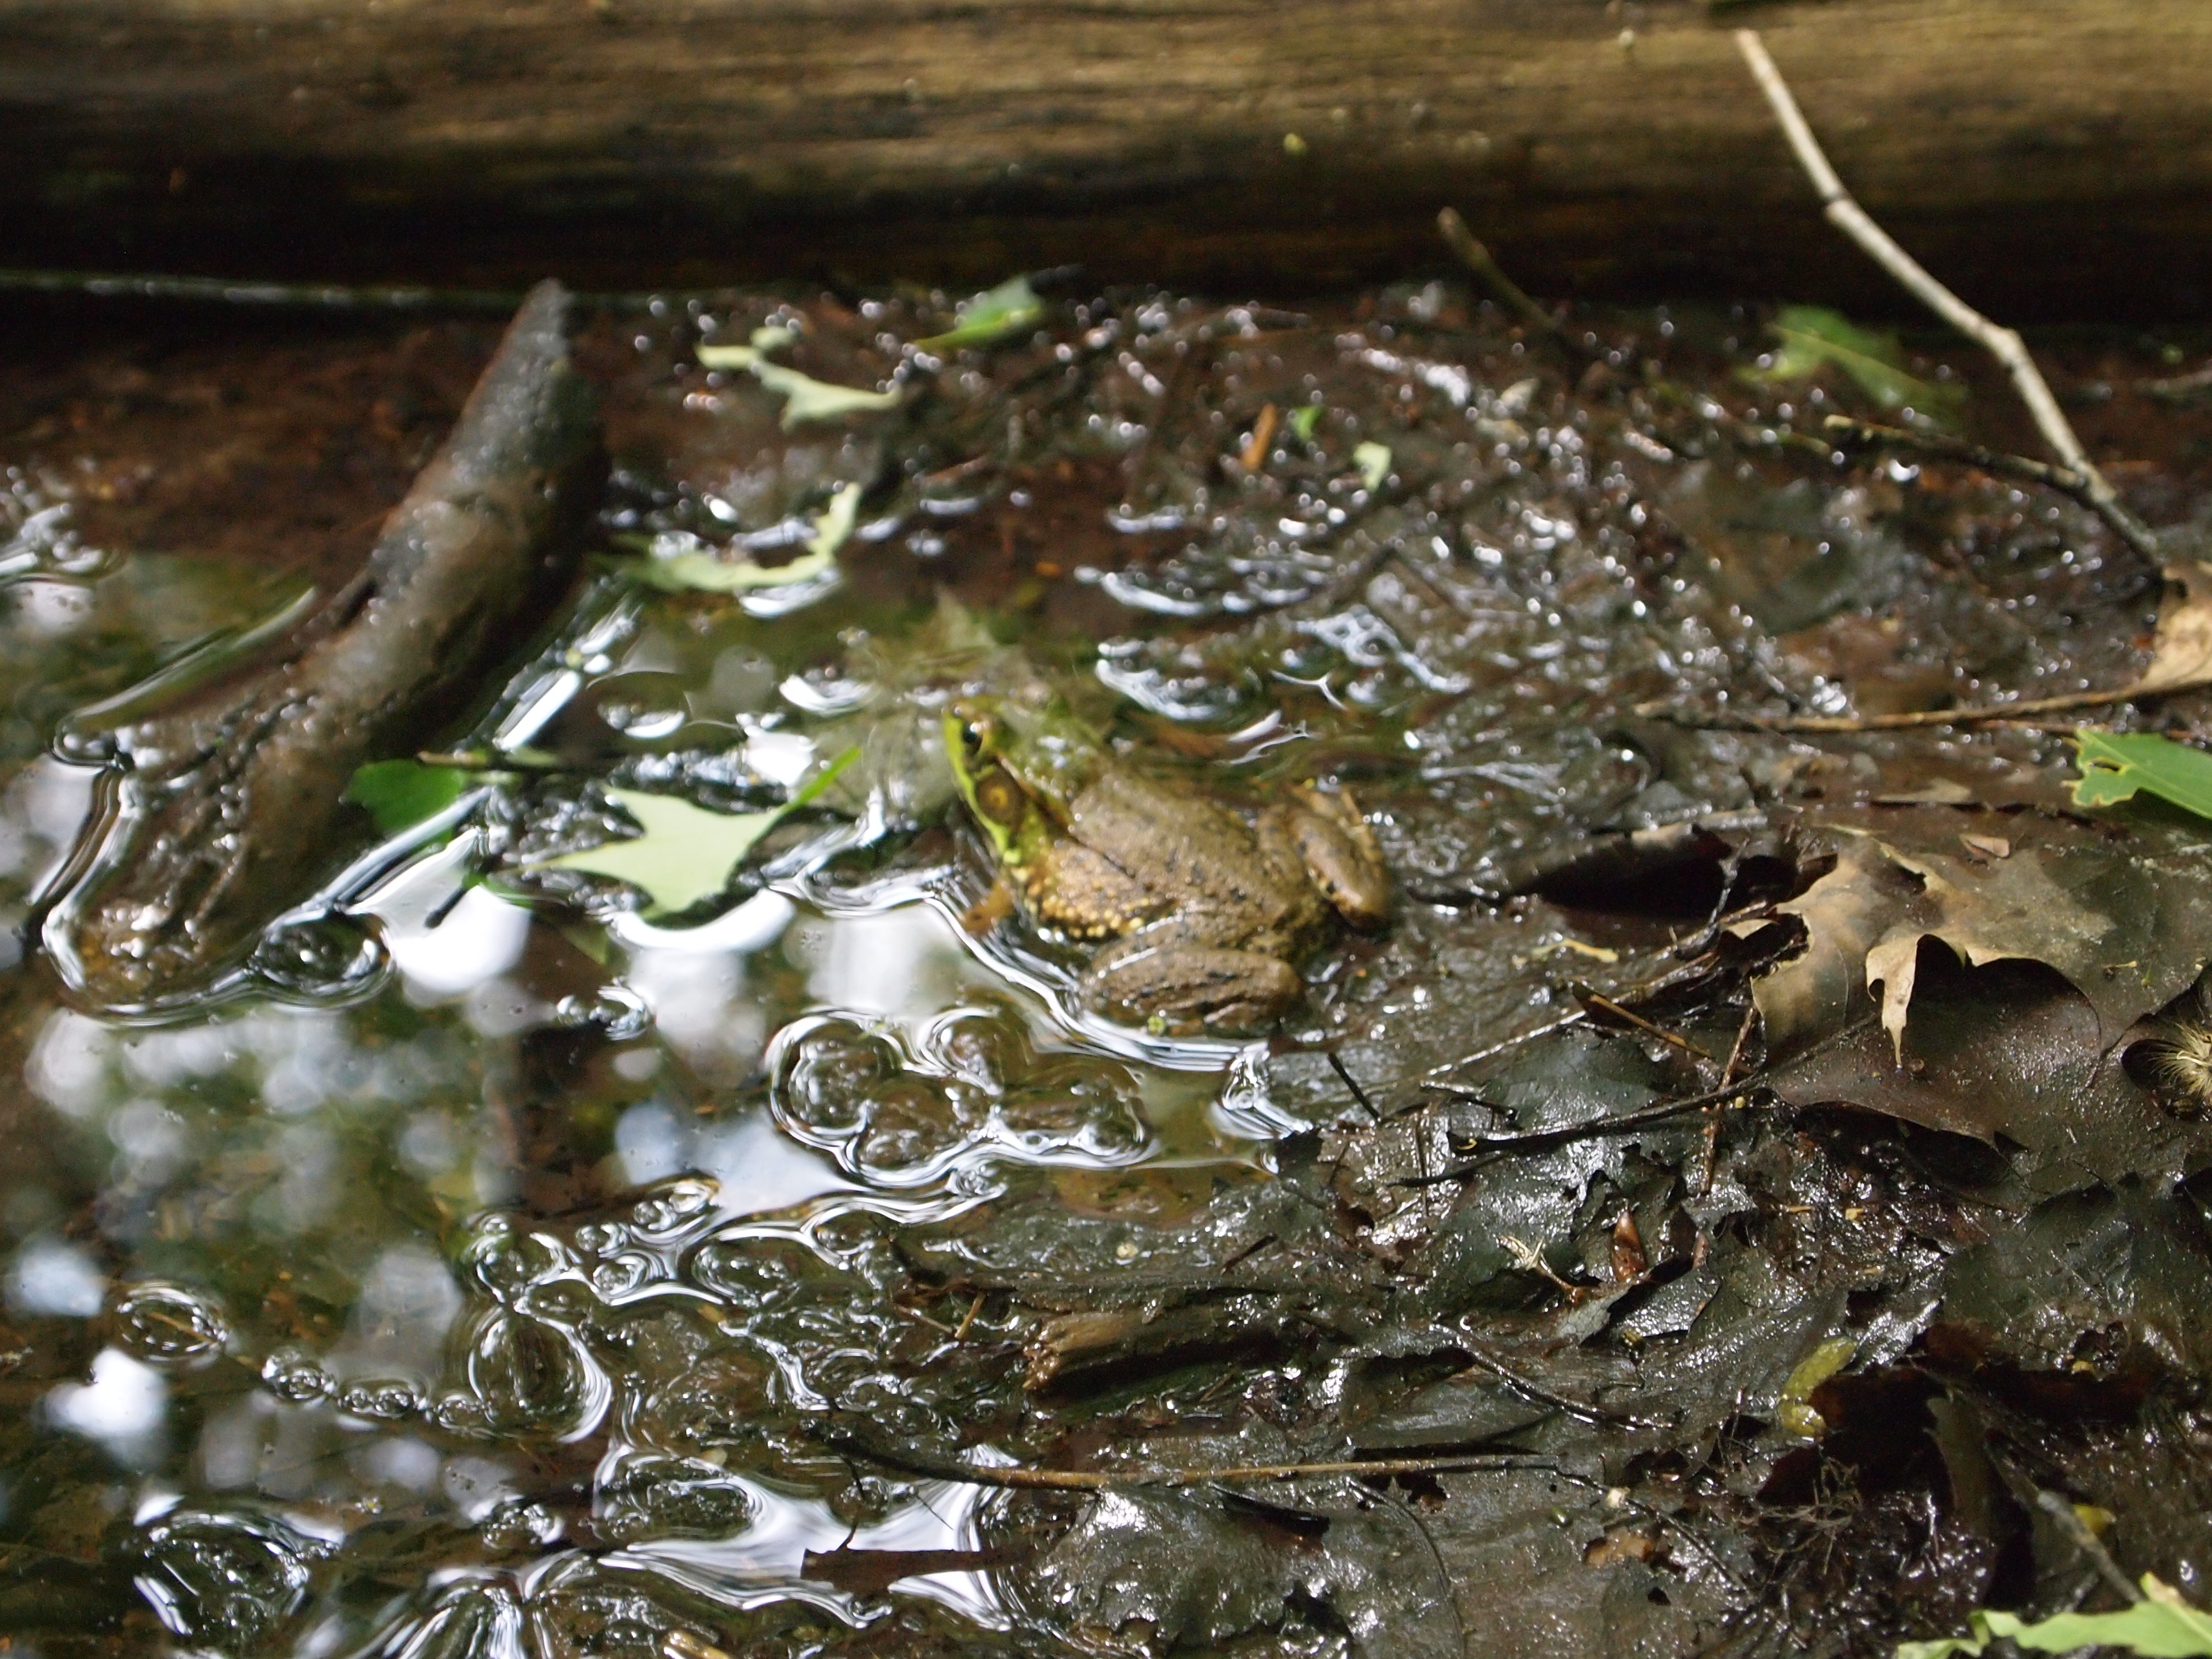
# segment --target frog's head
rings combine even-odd
[[[969,697],[955,701],[943,718],[944,748],[960,795],[1005,863],[1028,863],[1046,842],[1066,828],[1073,798],[1097,775],[1104,756],[1097,738],[1054,696],[1012,695]]]

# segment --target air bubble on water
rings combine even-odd
[[[570,994],[556,1002],[552,1012],[552,1024],[574,1029],[594,1028],[612,1041],[629,1041],[645,1035],[654,1021],[652,1009],[638,993],[623,984],[605,985],[589,995]]]
[[[281,1349],[269,1355],[261,1370],[262,1381],[277,1397],[293,1404],[305,1404],[329,1397],[337,1389],[337,1381],[330,1370],[314,1358],[296,1350]]]
[[[220,1356],[229,1340],[229,1328],[219,1305],[210,1294],[173,1285],[147,1282],[131,1287],[118,1301],[113,1312],[118,1344],[141,1360],[184,1368],[204,1364]]]
[[[141,1531],[134,1583],[167,1628],[180,1638],[208,1650],[234,1652],[253,1646],[295,1615],[305,1602],[313,1562],[327,1551],[324,1546],[274,1517],[248,1512],[174,1508]]]
[[[423,1395],[415,1382],[398,1378],[367,1378],[347,1383],[336,1396],[339,1408],[350,1414],[380,1421],[397,1421],[413,1416],[422,1409]]]

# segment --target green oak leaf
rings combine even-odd
[[[832,420],[852,413],[878,412],[897,407],[902,395],[899,387],[880,392],[824,383],[789,368],[768,361],[768,353],[788,344],[796,337],[788,328],[765,327],[754,331],[749,345],[702,344],[696,348],[696,358],[705,368],[744,369],[752,374],[766,389],[787,399],[781,422],[787,431],[810,422]]]
[[[2191,1606],[2153,1575],[2146,1574],[2142,1581],[2146,1599],[2121,1610],[2094,1613],[2063,1613],[2032,1623],[1997,1610],[1978,1610],[1970,1616],[1972,1636],[1899,1644],[1896,1659],[1948,1659],[1954,1655],[1981,1656],[1990,1641],[2004,1637],[2021,1649],[2057,1654],[2093,1647],[2118,1648],[2148,1659],[2212,1659],[2212,1617]]]
[[[765,567],[747,560],[723,560],[708,552],[695,551],[647,557],[628,567],[641,580],[664,590],[729,592],[792,585],[815,578],[832,568],[835,554],[852,532],[862,490],[857,483],[841,485],[817,520],[805,554],[781,566]]]
[[[1781,343],[1766,366],[1741,370],[1742,379],[1759,386],[1784,386],[1801,382],[1830,364],[1841,370],[1883,410],[1894,411],[1909,407],[1930,418],[1944,420],[1964,397],[1960,387],[1923,380],[1904,369],[1902,354],[1894,337],[1857,327],[1837,312],[1820,307],[1784,307],[1771,326]]]
[[[2106,806],[2124,802],[2143,790],[2200,817],[2212,819],[2212,755],[2156,734],[2120,734],[2081,726],[2073,733],[2082,775],[2073,785],[2073,799],[2078,806]]]

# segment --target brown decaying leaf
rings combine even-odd
[[[2212,683],[2212,563],[2190,560],[2169,564],[2161,572],[2171,586],[2157,624],[2152,662],[2130,690],[2130,696],[2189,689]]]
[[[1908,817],[1893,817],[1879,837],[1851,826],[1829,824],[1845,837],[1835,868],[1779,910],[1804,920],[1808,947],[1753,986],[1771,1054],[1785,1057],[1846,1025],[1865,1011],[1864,994],[1880,986],[1881,1024],[1899,1058],[1923,939],[1938,939],[1969,965],[2015,958],[2045,963],[2063,975],[2090,1004],[2106,1043],[2189,983],[2202,965],[2207,915],[2200,854],[2153,824],[2138,825],[2125,842],[2089,836],[2067,823],[1987,816],[1964,839],[2002,857],[1970,859],[1937,849],[1960,845],[1955,816],[1942,834]]]
[[[1882,985],[1882,1024],[1891,1037],[1893,1053],[1900,1059],[1921,938],[1938,938],[1973,967],[2008,957],[2039,961],[2053,967],[2095,1000],[2088,987],[2103,978],[2104,960],[2099,944],[2112,930],[2111,919],[2085,909],[2051,879],[2036,854],[2027,850],[1978,871],[1963,860],[1933,854],[1915,859],[1886,844],[1879,844],[1882,855],[1923,881],[1923,902],[1936,909],[1932,921],[1912,916],[1891,927],[1864,957],[1866,981]]]
[[[1778,1097],[1798,1106],[1840,1102],[1931,1128],[2014,1148],[2014,1167],[2035,1193],[2049,1194],[2131,1176],[2167,1178],[2202,1166],[2212,1149],[2212,1124],[2179,1119],[2160,1109],[2103,1049],[2110,1041],[2088,1003],[2049,968],[2012,959],[1973,969],[1931,948],[1920,972],[1912,1023],[1905,1034],[1903,1065],[1892,1064],[1889,1040],[1869,1024],[1844,1040],[1802,1051],[1767,1079]]]
[[[1777,907],[1778,912],[1802,918],[1808,933],[1806,949],[1753,983],[1753,991],[1771,1054],[1790,1054],[1849,1024],[1859,1014],[1868,986],[1866,956],[1917,896],[1908,878],[1881,858],[1873,841],[1854,841],[1842,848],[1835,867],[1798,897]]]

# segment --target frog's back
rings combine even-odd
[[[1103,775],[1073,801],[1069,829],[1078,840],[1099,852],[1177,909],[1211,911],[1232,924],[1224,934],[1304,933],[1319,897],[1300,874],[1281,870],[1266,856],[1252,831],[1236,813],[1191,790],[1180,790],[1115,769]]]

